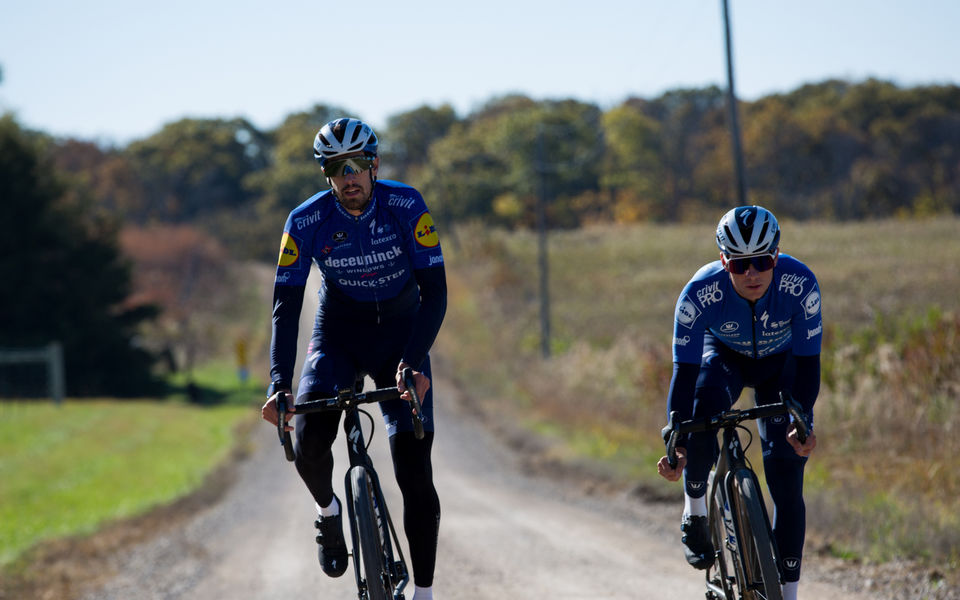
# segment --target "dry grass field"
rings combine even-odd
[[[808,468],[807,493],[811,538],[837,554],[879,560],[902,558],[960,563],[960,357],[960,219],[946,217],[920,221],[891,220],[859,223],[783,222],[781,250],[804,261],[817,275],[822,291],[825,332],[822,388],[815,412],[820,446]],[[699,266],[717,257],[712,224],[605,226],[549,235],[551,358],[542,359],[536,237],[532,234],[473,227],[459,229],[445,239],[450,296],[448,314],[434,353],[442,355],[479,407],[495,410],[539,433],[561,441],[572,460],[590,459],[603,469],[654,494],[679,497],[679,488],[666,485],[655,475],[654,463],[663,451],[659,438],[671,368],[670,347],[673,307],[680,289]]]

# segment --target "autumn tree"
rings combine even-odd
[[[154,382],[150,373],[152,357],[135,343],[135,332],[141,323],[155,314],[154,308],[130,302],[130,266],[117,249],[117,223],[96,210],[89,196],[74,193],[57,173],[46,150],[53,146],[47,137],[23,130],[10,116],[0,117],[0,195],[3,199],[0,223],[0,279],[3,291],[0,295],[0,347],[37,347],[57,340],[63,345],[68,393],[72,395],[137,395],[151,392]]]

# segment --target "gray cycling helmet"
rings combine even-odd
[[[728,257],[738,257],[771,254],[778,248],[780,236],[780,229],[777,221],[773,214],[765,208],[755,205],[738,207],[728,211],[721,219],[716,230],[716,241],[721,252]]]
[[[316,135],[314,142],[314,158],[324,167],[329,160],[342,156],[362,151],[366,155],[376,157],[378,149],[378,139],[372,129],[366,124],[358,119],[352,118],[341,118],[332,121],[323,126]]]

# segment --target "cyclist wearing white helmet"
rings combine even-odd
[[[341,118],[326,124],[316,135],[314,141],[314,157],[318,161],[337,200],[349,211],[362,211],[370,200],[379,166],[378,147],[378,138],[369,126],[357,119]],[[364,172],[369,172],[369,176],[361,176]]]
[[[759,421],[766,480],[774,506],[773,530],[779,553],[785,600],[796,599],[805,531],[805,509],[801,491],[805,462],[817,443],[812,431],[813,407],[819,391],[822,328],[819,285],[813,273],[800,261],[779,251],[780,229],[774,214],[760,206],[740,206],[723,215],[715,232],[721,258],[702,267],[685,286],[676,305],[673,342],[674,369],[666,411],[677,411],[681,420],[713,416],[731,407],[746,386],[753,387],[756,404],[778,403],[780,390],[788,390],[806,411],[811,433],[804,445],[797,441],[795,427],[782,415]],[[678,466],[672,469],[665,456],[658,463],[659,474],[674,482],[683,477],[685,501],[681,527],[685,556],[693,567],[704,570],[712,564],[714,555],[707,524],[707,476],[717,457],[715,433],[692,434],[677,444]]]
[[[400,371],[412,366],[421,400],[426,434],[422,441],[414,438],[408,392],[401,400],[380,403],[390,440],[394,469],[404,502],[404,528],[409,544],[415,587],[414,600],[431,600],[441,506],[432,479],[431,452],[434,427],[429,350],[439,330],[446,309],[446,287],[443,257],[434,223],[421,195],[414,188],[398,182],[377,179],[379,164],[377,135],[359,119],[343,118],[326,123],[314,138],[313,152],[331,189],[312,196],[290,213],[285,226],[275,280],[271,353],[271,384],[262,417],[276,426],[278,392],[291,392],[299,323],[306,281],[312,261],[322,273],[317,314],[298,388],[298,396],[313,391],[332,398],[338,390],[353,386],[358,375],[369,375],[379,387],[402,386]],[[333,458],[330,450],[337,434],[340,414],[333,411],[298,416],[295,423],[295,465],[318,506],[319,558],[325,574],[341,576],[348,565],[340,505],[332,487]]]

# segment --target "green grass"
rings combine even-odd
[[[50,539],[91,533],[104,523],[139,514],[194,490],[214,467],[224,460],[236,442],[237,425],[252,415],[250,406],[201,407],[172,402],[125,402],[103,401],[68,401],[59,406],[44,402],[0,402],[0,565],[6,565],[35,544]]]
[[[196,387],[197,401],[203,404],[221,404],[248,405],[263,398],[267,387],[263,377],[259,376],[260,372],[266,373],[266,368],[259,369],[257,373],[248,373],[247,381],[241,381],[237,368],[233,362],[221,359],[208,362],[190,372],[181,371],[169,377],[168,382],[175,392],[170,395],[170,400],[189,401],[188,385],[192,381]]]
[[[822,356],[824,380],[817,406],[818,447],[807,480],[809,532],[845,554],[872,558],[909,557],[959,564],[960,480],[952,475],[960,471],[960,407],[955,403],[960,385],[960,268],[960,218],[945,217],[934,220],[889,220],[863,223],[783,222],[782,251],[801,259],[816,272],[822,292],[826,342]],[[450,295],[447,316],[434,351],[481,406],[491,407],[543,435],[564,440],[571,457],[596,461],[608,472],[620,473],[626,482],[655,490],[659,483],[654,464],[663,451],[658,429],[663,425],[671,368],[670,344],[674,303],[681,289],[699,266],[717,257],[712,223],[679,225],[601,226],[549,234],[552,358],[539,357],[540,333],[536,236],[528,232],[509,232],[476,227],[458,231],[459,246],[445,247]],[[882,519],[887,536],[871,535],[870,526]]]

